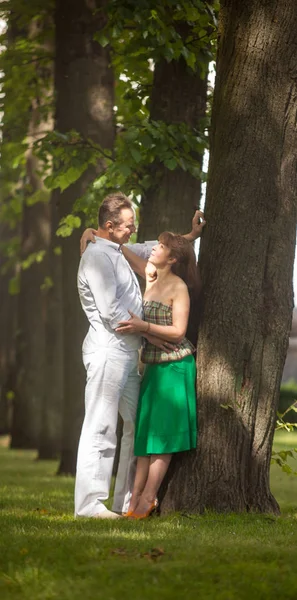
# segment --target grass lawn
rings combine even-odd
[[[160,600],[180,598],[206,600],[297,600],[297,477],[286,475],[274,464],[271,471],[272,489],[283,511],[280,518],[255,515],[226,515],[184,516],[176,514],[165,518],[152,518],[145,522],[82,520],[73,519],[73,479],[55,477],[56,462],[34,462],[34,452],[22,451],[10,451],[2,446],[0,455],[0,600],[49,600],[54,598],[64,600],[117,600]],[[297,446],[297,435],[280,433],[276,437],[275,450]]]

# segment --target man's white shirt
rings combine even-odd
[[[81,258],[78,271],[78,289],[81,303],[90,325],[88,333],[83,344],[83,353],[90,353],[101,347],[113,347],[127,351],[137,350],[141,344],[141,338],[138,334],[121,335],[115,331],[120,321],[131,319],[128,309],[138,316],[142,317],[142,297],[137,278],[123,254],[119,245],[105,239],[97,237],[95,243],[89,243]],[[144,259],[148,259],[155,241],[127,246],[133,251]]]

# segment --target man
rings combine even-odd
[[[135,471],[135,462],[133,454],[134,434],[134,426],[139,390],[138,353],[142,339],[137,335],[122,336],[115,331],[120,321],[130,319],[129,310],[140,317],[142,313],[142,298],[137,279],[121,251],[121,245],[127,243],[132,233],[135,232],[134,211],[130,200],[121,192],[106,197],[99,210],[98,226],[93,244],[89,244],[81,259],[78,272],[78,287],[81,303],[90,323],[89,331],[83,343],[83,359],[87,374],[85,398],[85,416],[79,444],[75,493],[75,515],[102,518],[119,518],[120,514],[125,513],[129,504]],[[102,502],[108,499],[116,444],[116,431],[118,411],[123,418],[123,431],[119,464],[114,493],[113,511],[109,511]],[[185,235],[189,240],[193,240],[200,235],[205,221],[199,222],[203,214],[197,211],[193,220],[192,233]],[[154,242],[130,246],[133,250],[147,260]],[[164,348],[162,340],[148,336],[149,341]]]

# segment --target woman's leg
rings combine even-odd
[[[128,512],[135,510],[146,484],[148,476],[151,456],[144,456],[142,457],[138,457],[137,462],[135,479],[129,506]]]
[[[145,486],[143,490],[136,509],[133,514],[137,515],[144,514],[150,507],[154,501],[157,495],[157,493],[164,478],[168,469],[171,460],[172,454],[162,454],[158,455],[151,455],[149,463],[148,475]]]

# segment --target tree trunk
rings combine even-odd
[[[61,266],[60,243],[56,235],[58,223],[57,192],[53,192],[50,204],[51,236],[47,265],[47,272],[49,279],[49,284],[45,294],[45,358],[44,381],[40,436],[38,448],[38,459],[56,459],[60,455],[61,445],[63,404],[63,326],[62,299],[62,277]]]
[[[41,413],[44,385],[44,369],[45,339],[44,320],[45,316],[44,295],[42,288],[47,272],[47,265],[46,260],[35,260],[31,266],[24,265],[20,273],[20,291],[18,299],[16,365],[17,374],[14,400],[11,443],[11,448],[37,448],[40,435]],[[26,155],[26,174],[23,212],[22,217],[21,250],[21,257],[22,261],[30,260],[31,255],[48,249],[50,234],[49,205],[48,206],[49,195],[38,172],[40,164],[33,152],[33,143],[52,127],[52,120],[50,115],[44,112],[44,105],[48,99],[52,77],[52,67],[50,63],[37,68],[37,75],[40,81],[42,96],[33,99],[31,105],[31,112],[27,138],[28,148]],[[40,34],[50,33],[51,23],[50,14],[39,21],[33,20],[29,27],[29,37],[33,40]],[[36,201],[31,204],[30,199],[34,193]],[[50,51],[50,42],[44,46]]]
[[[46,274],[44,262],[35,263],[27,269],[21,270],[17,325],[18,329],[16,357],[16,363],[17,375],[13,411],[11,448],[37,448],[40,432],[40,422],[44,380],[43,376],[44,360],[44,311],[43,296],[41,288]],[[22,226],[22,259],[24,260],[32,253],[46,249],[49,237],[48,205],[42,201],[32,206],[24,206]],[[28,177],[33,190],[41,189],[41,183],[39,177],[34,174],[38,164],[31,153],[27,158],[28,172]]]
[[[199,334],[198,357],[198,396],[200,429],[198,452],[179,457],[175,476],[171,479],[164,497],[163,509],[237,511],[279,512],[279,507],[270,490],[269,481],[270,461],[280,383],[288,344],[293,303],[292,283],[296,230],[297,155],[296,140],[296,77],[297,49],[295,35],[297,28],[297,6],[295,0],[288,0],[285,11],[279,1],[245,3],[238,0],[223,0],[221,4],[217,76],[214,99],[211,152],[206,208],[207,223],[201,245],[201,265],[204,288],[204,307]]]
[[[10,433],[11,423],[12,402],[11,393],[14,388],[15,374],[15,343],[16,321],[17,295],[11,296],[9,293],[9,279],[15,275],[14,269],[11,269],[7,272],[2,274],[1,270],[6,261],[5,257],[1,253],[0,260],[0,293],[1,299],[0,322],[0,424],[0,435],[6,434]],[[0,223],[0,235],[1,243],[8,242],[12,235],[7,225]]]
[[[149,170],[151,176],[152,184],[142,199],[140,209],[140,220],[138,237],[139,241],[154,239],[164,230],[170,230],[183,233],[188,230],[194,211],[194,206],[200,204],[201,186],[201,181],[179,167],[172,171],[165,167],[164,164],[156,161]],[[150,102],[150,119],[155,120],[161,120],[168,124],[186,123],[190,128],[198,128],[201,118],[205,116],[207,87],[207,77],[201,79],[199,72],[193,72],[187,65],[183,58],[169,63],[165,60],[161,60],[155,66],[152,94]],[[197,156],[197,163],[202,165],[202,156]]]
[[[12,413],[12,399],[16,376],[15,357],[16,322],[17,306],[17,295],[9,294],[9,281],[17,276],[17,269],[15,265],[7,265],[8,256],[5,247],[9,243],[20,234],[20,228],[15,219],[9,220],[9,209],[7,221],[1,213],[0,236],[1,243],[0,266],[0,295],[1,299],[0,318],[0,433],[10,433]],[[20,169],[14,168],[11,162],[10,143],[21,142],[27,131],[26,126],[30,118],[22,120],[23,129],[15,128],[8,111],[13,102],[13,91],[14,87],[9,80],[11,74],[6,73],[1,88],[4,95],[3,106],[3,113],[1,127],[2,136],[1,145],[0,201],[1,209],[8,207],[11,199],[21,184]],[[15,44],[21,34],[20,27],[15,14],[11,9],[9,16],[5,46],[13,52]]]
[[[89,0],[58,0],[56,4],[56,71],[57,113],[56,127],[58,131],[65,132],[74,129],[87,138],[99,143],[102,147],[112,149],[115,131],[113,116],[114,95],[113,82],[113,75],[110,65],[109,49],[100,46],[93,38],[95,33],[106,24],[102,11],[95,12],[96,2]],[[87,324],[79,300],[76,281],[79,258],[79,246],[80,230],[75,230],[71,237],[62,239],[62,271],[64,362],[64,409],[62,443],[62,455],[59,473],[75,473],[78,440],[83,416],[85,375],[81,355],[82,342],[87,329]],[[102,165],[99,160],[97,167],[88,169],[77,182],[60,194],[58,201],[60,218],[71,213],[75,201],[85,192],[88,185],[101,169]]]

